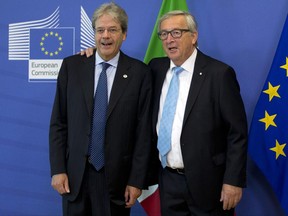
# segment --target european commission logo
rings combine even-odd
[[[43,28],[41,29],[30,29],[30,47],[29,70],[29,80],[55,80],[57,77],[62,63],[62,59],[74,53],[74,28]]]
[[[41,29],[30,29],[30,59],[62,59],[73,53],[73,49],[74,43],[73,39],[74,37],[74,28],[53,28],[55,29],[47,28],[43,28]]]
[[[9,24],[9,60],[28,60],[28,80],[31,82],[47,82],[56,80],[63,60],[67,56],[75,54],[75,27],[60,27],[60,11],[59,7],[49,16],[41,20]],[[94,35],[90,19],[89,18],[83,8],[81,6],[80,15],[81,13],[80,24],[80,49],[82,50],[94,46]]]

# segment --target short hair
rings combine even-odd
[[[174,16],[184,16],[186,20],[188,28],[191,32],[195,32],[199,31],[196,29],[198,29],[196,20],[194,16],[188,12],[180,10],[173,10],[175,11],[171,11],[165,14],[159,19],[158,24],[158,32],[160,31],[160,27],[162,22],[167,19]]]
[[[185,11],[179,10],[173,10],[175,11],[171,11],[165,14],[159,19],[158,24],[158,32],[160,32],[160,27],[162,22],[167,19],[171,17],[178,16],[184,16],[186,20],[187,25],[190,32],[194,33],[198,32],[198,27],[197,22],[194,16],[190,13]],[[198,41],[196,41],[195,46],[198,47]]]
[[[102,4],[98,9],[97,9],[94,11],[92,19],[92,26],[94,30],[95,28],[95,23],[97,20],[98,19],[105,14],[107,14],[111,15],[114,19],[120,23],[121,28],[123,33],[127,32],[128,28],[128,17],[124,9],[122,8],[118,5],[113,2],[109,3]]]

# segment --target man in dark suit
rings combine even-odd
[[[154,154],[161,163],[159,175],[159,186],[162,216],[181,216],[187,215],[208,216],[215,215],[219,216],[226,215],[233,215],[235,207],[242,197],[242,188],[246,186],[247,123],[244,106],[241,98],[239,86],[234,70],[226,64],[207,56],[196,48],[198,35],[196,21],[192,15],[183,11],[172,11],[163,16],[159,21],[158,32],[159,37],[162,41],[163,48],[168,57],[152,59],[149,65],[152,69],[153,87],[153,111],[152,120],[154,133],[153,140],[155,148]],[[178,87],[173,89],[174,95],[170,91],[173,76],[177,73]],[[175,111],[172,111],[170,102],[179,88],[178,96],[175,107]],[[171,121],[167,120],[172,112],[175,112]],[[180,68],[180,72],[174,72],[174,68]]]
[[[50,160],[52,180],[51,184],[63,197],[63,215],[96,215],[101,216],[130,215],[130,208],[141,194],[141,190],[144,186],[150,150],[151,138],[150,104],[152,87],[151,72],[148,66],[141,62],[124,54],[120,49],[122,42],[126,39],[128,18],[126,12],[120,7],[113,3],[104,4],[94,12],[92,23],[95,31],[95,39],[97,50],[90,58],[78,55],[71,56],[64,59],[58,76],[56,94],[51,118],[49,139],[50,147]],[[106,63],[110,64],[106,71],[107,87],[102,88],[107,90],[108,102],[104,123],[104,144],[104,165],[99,168],[94,165],[92,141],[94,136],[92,130],[98,124],[92,120],[98,108],[94,107],[94,92],[98,98],[98,84],[100,84],[101,71]],[[96,160],[102,158],[96,156]]]

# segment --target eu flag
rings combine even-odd
[[[249,133],[249,145],[248,150],[251,157],[263,173],[270,184],[278,199],[280,204],[288,216],[288,146],[288,139],[288,16],[287,16],[281,36],[272,65],[255,109]]]
[[[30,59],[62,59],[70,55],[74,54],[74,28],[36,28],[34,29],[30,29]]]

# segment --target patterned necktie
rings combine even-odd
[[[160,153],[162,166],[164,169],[167,165],[167,153],[170,151],[171,147],[171,139],[172,127],[176,109],[178,96],[179,92],[179,76],[178,78],[179,73],[183,71],[184,69],[180,67],[175,67],[172,69],[173,73],[173,74],[169,87],[164,104],[161,118],[160,123],[157,147]]]
[[[93,118],[91,135],[90,156],[90,161],[96,169],[96,170],[100,170],[104,165],[104,143],[105,135],[106,117],[108,101],[107,78],[106,71],[110,64],[103,62],[102,65],[102,71],[99,77],[99,78],[95,95],[94,99],[94,103]]]

